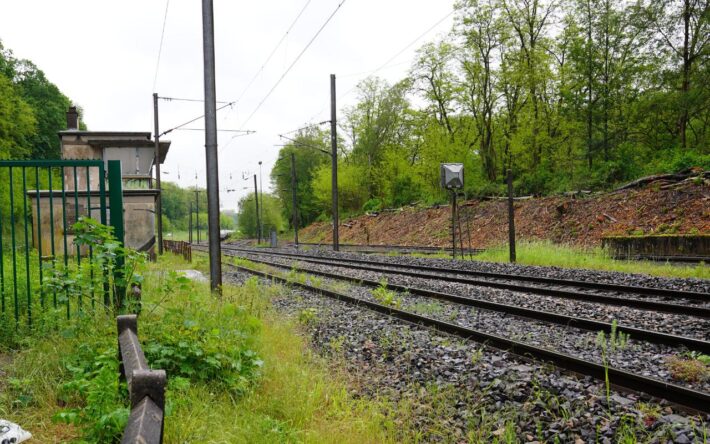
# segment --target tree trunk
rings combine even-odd
[[[692,62],[690,56],[690,34],[690,23],[691,17],[690,4],[690,0],[685,0],[683,14],[684,34],[683,51],[682,55],[683,59],[683,76],[681,90],[681,110],[678,125],[679,136],[682,149],[687,148],[686,131],[689,119],[688,112],[688,95],[690,88],[690,75]]]

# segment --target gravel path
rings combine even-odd
[[[693,425],[710,419],[694,417],[678,412],[663,404],[639,403],[635,395],[612,392],[608,406],[603,384],[588,378],[578,379],[561,373],[556,369],[523,360],[504,352],[406,323],[357,307],[307,292],[284,288],[282,295],[272,302],[278,311],[295,319],[302,318],[304,312],[310,313],[305,328],[315,349],[345,365],[361,396],[382,397],[409,404],[414,428],[421,432],[421,442],[465,442],[476,438],[480,442],[488,442],[506,433],[506,427],[522,442],[539,442],[610,443],[633,437],[640,442],[665,443],[672,439],[678,443],[701,442],[702,431]],[[247,278],[245,273],[226,273],[228,281],[239,282]]]

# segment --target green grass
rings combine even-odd
[[[687,278],[691,277],[705,279],[710,279],[710,267],[703,263],[692,265],[678,265],[660,262],[644,261],[628,261],[612,259],[607,252],[600,247],[586,248],[575,247],[538,241],[528,241],[516,243],[516,256],[517,262],[524,265],[555,266],[566,268],[577,268],[645,274],[656,276]],[[507,246],[503,248],[492,248],[474,256],[475,260],[495,262],[508,262],[508,251]]]
[[[175,231],[165,232],[162,237],[166,240],[185,241],[189,241],[189,232],[185,231],[173,230]],[[207,234],[206,231],[201,230],[201,239],[206,237]],[[193,235],[196,242],[196,231],[193,231]]]
[[[357,443],[394,442],[401,432],[387,423],[382,413],[389,406],[376,400],[354,399],[349,394],[345,374],[309,351],[305,340],[298,332],[297,321],[286,322],[272,311],[269,299],[287,289],[277,286],[266,286],[251,278],[244,286],[225,285],[223,298],[214,298],[207,283],[184,283],[169,271],[191,268],[206,270],[206,260],[198,254],[193,264],[187,264],[175,255],[167,254],[156,264],[146,264],[142,270],[146,277],[143,287],[143,308],[139,321],[139,337],[144,347],[152,341],[179,338],[196,325],[204,326],[209,335],[219,334],[219,340],[205,343],[203,351],[212,352],[214,348],[253,350],[264,364],[258,377],[248,377],[244,386],[235,392],[218,381],[204,381],[184,376],[170,375],[167,396],[165,442],[246,442],[253,443],[290,442],[334,442]],[[102,355],[114,360],[116,346],[115,317],[100,309],[57,324],[40,334],[25,338],[21,346],[0,356],[0,417],[22,424],[33,434],[37,442],[78,442],[86,432],[78,425],[52,420],[58,414],[72,408],[79,412],[89,411],[94,402],[77,394],[65,395],[66,383],[75,380],[77,360],[91,354],[88,360],[78,363],[91,368]],[[79,384],[91,393],[91,381],[82,378]],[[122,407],[114,402],[109,408]],[[113,396],[119,401],[126,396]]]

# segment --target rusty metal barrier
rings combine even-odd
[[[191,244],[185,241],[181,241],[163,240],[163,250],[172,252],[173,253],[182,256],[185,261],[192,262],[192,253]]]
[[[121,441],[122,444],[162,444],[164,419],[166,375],[165,370],[151,370],[148,366],[144,354],[137,336],[137,315],[123,315],[117,317],[118,339],[121,378],[127,380],[131,409],[130,416]]]

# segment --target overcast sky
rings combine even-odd
[[[258,161],[263,160],[264,189],[270,186],[268,175],[278,155],[279,134],[310,123],[329,119],[329,74],[337,74],[338,109],[353,104],[352,87],[446,16],[444,20],[376,74],[393,83],[406,75],[417,48],[451,29],[453,0],[346,0],[330,22],[262,106],[246,121],[278,80],[342,0],[310,0],[241,1],[215,0],[217,98],[228,102],[243,97],[233,108],[218,112],[218,129],[251,129],[257,133],[232,139],[233,133],[219,133],[220,199],[223,209],[233,208],[254,181],[243,181],[241,175],[259,173]],[[111,1],[3,0],[0,18],[0,40],[20,58],[30,59],[66,94],[84,109],[83,119],[90,130],[153,131],[152,92],[168,97],[203,99],[201,1],[170,0],[157,79],[155,75],[166,0],[133,0]],[[188,186],[205,186],[204,132],[198,131],[174,131],[168,136],[172,143],[162,178]],[[202,103],[160,101],[161,132],[203,113]],[[301,10],[302,15],[253,84],[244,91]],[[188,126],[203,129],[202,120]]]

